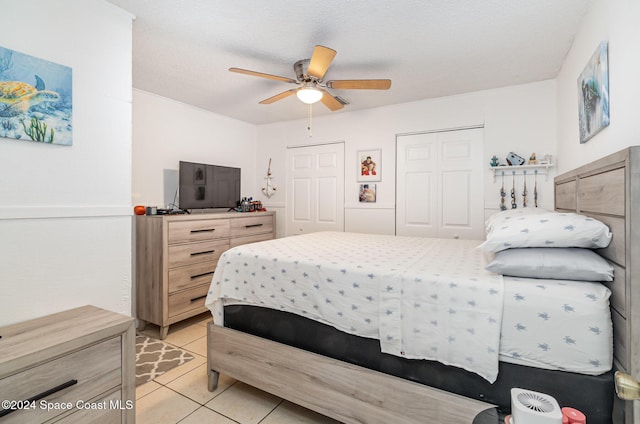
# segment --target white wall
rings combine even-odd
[[[255,125],[236,120],[209,112],[189,105],[139,90],[133,90],[133,189],[132,200],[134,204],[139,205],[164,207],[173,202],[178,184],[178,166],[180,160],[227,166],[240,167],[242,179],[241,187],[243,196],[255,196],[254,188],[256,177],[255,167],[256,133]]]
[[[531,153],[556,155],[556,138],[555,81],[545,81],[536,83],[368,110],[343,113],[313,119],[312,138],[308,136],[306,119],[259,126],[257,148],[258,186],[267,170],[268,159],[272,158],[272,174],[279,189],[270,200],[261,198],[266,205],[278,212],[278,236],[284,235],[285,165],[286,146],[316,144],[335,141],[345,141],[345,230],[395,234],[395,139],[397,134],[446,129],[484,124],[484,154],[480,160],[486,165],[483,177],[486,214],[493,213],[499,206],[499,181],[494,182],[489,169],[489,160],[494,154],[504,159],[511,150],[527,158]],[[382,181],[377,183],[377,203],[360,204],[357,200],[359,185],[356,179],[357,167],[356,152],[361,149],[382,148]],[[548,179],[542,177],[538,179],[540,207],[553,208],[553,171]],[[519,178],[516,184],[521,189],[523,180]]]
[[[0,326],[86,304],[90,304],[131,315],[131,83],[132,16],[102,0],[17,1],[0,0],[4,26],[0,34],[0,46],[71,67],[73,71],[73,146],[63,146],[0,138],[0,321]]]
[[[564,63],[557,79],[558,137],[558,154],[562,160],[559,164],[559,171],[564,172],[629,146],[640,144],[638,133],[640,86],[640,56],[637,51],[640,44],[640,3],[636,0],[596,0],[594,6],[584,20]],[[609,41],[610,125],[584,144],[580,144],[578,124],[578,94],[577,79],[601,41]]]

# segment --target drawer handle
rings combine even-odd
[[[211,251],[207,251],[191,253],[190,256],[194,257],[195,256],[210,254],[214,253],[216,251],[214,250],[209,250]]]
[[[209,232],[213,232],[217,229],[214,228],[210,228],[212,229],[207,229],[191,230],[189,231],[193,234],[196,233]]]
[[[189,278],[194,279],[205,276],[212,275],[215,273],[213,272],[206,272],[201,274],[193,275]]]
[[[75,379],[66,382],[62,384],[45,391],[39,394],[29,398],[22,402],[23,404],[35,402],[53,394],[57,392],[72,386],[79,382]],[[20,409],[5,409],[0,411],[0,417],[5,416]]]
[[[262,223],[258,223],[260,224],[245,225],[245,228],[259,227],[263,225]]]
[[[195,298],[190,299],[191,302],[193,302],[203,299],[207,297],[207,295],[202,295],[204,296],[200,296]]]

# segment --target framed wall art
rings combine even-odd
[[[376,184],[360,184],[359,195],[359,202],[376,202]]]
[[[54,144],[72,145],[72,68],[2,47],[0,47],[0,137]]]
[[[578,93],[579,123],[580,143],[585,143],[604,128],[609,125],[610,120],[609,109],[609,85],[608,62],[608,43],[605,41],[600,44],[583,70],[578,79]]]
[[[362,182],[377,181],[381,181],[381,149],[376,149],[372,150],[361,150],[357,152],[357,162],[358,176],[357,181]]]

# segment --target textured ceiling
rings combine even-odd
[[[333,48],[338,52],[324,80],[391,78],[392,85],[389,91],[355,90],[331,90],[351,103],[340,111],[330,112],[320,103],[313,106],[314,116],[350,111],[549,79],[556,76],[591,0],[325,0],[321,2],[272,0],[108,0],[137,16],[133,26],[133,84],[135,88],[153,93],[247,122],[261,124],[307,117],[308,108],[293,96],[269,105],[261,105],[257,102],[296,86],[281,82],[228,72],[228,68],[237,67],[295,79],[293,65],[297,60],[309,58],[316,43]]]

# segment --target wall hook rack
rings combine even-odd
[[[505,172],[511,171],[511,176],[522,175],[526,175],[528,170],[533,170],[535,175],[545,175],[548,181],[548,177],[549,169],[553,168],[554,164],[539,164],[535,165],[530,165],[508,166],[498,166],[489,168],[493,175],[493,181],[495,184],[497,175],[505,176]]]

